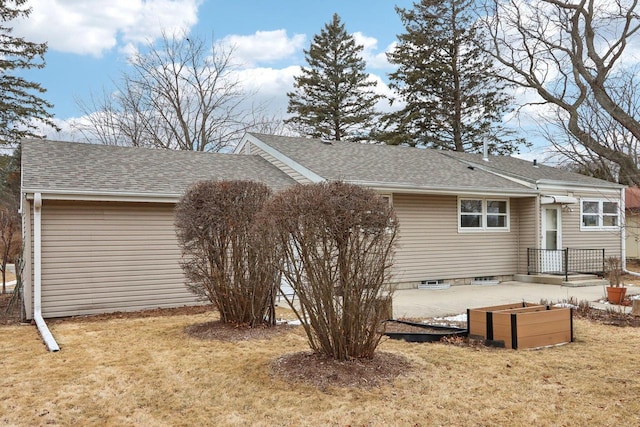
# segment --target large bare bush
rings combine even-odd
[[[282,273],[296,292],[299,305],[291,304],[304,327],[311,347],[315,351],[340,360],[372,357],[380,339],[380,322],[388,317],[388,307],[381,303],[381,298],[391,296],[390,269],[392,264],[394,243],[397,231],[397,221],[392,209],[387,202],[372,191],[361,187],[338,182],[293,187],[278,194],[267,204],[263,213],[265,232],[271,233],[283,260]]]
[[[194,293],[212,302],[219,312],[222,322],[245,324],[252,326],[274,323],[273,302],[279,279],[279,273],[276,267],[277,261],[275,252],[266,247],[268,243],[254,226],[254,218],[270,195],[270,191],[265,185],[247,181],[203,181],[192,186],[177,205],[175,223],[178,240],[183,256],[181,264],[187,280],[187,287]]]

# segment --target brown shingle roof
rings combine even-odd
[[[258,156],[240,156],[232,154],[188,152],[112,146],[31,139],[23,142],[22,149],[23,191],[60,192],[64,191],[100,194],[181,195],[191,183],[201,180],[256,180],[264,183],[273,189],[278,190],[294,184],[293,180]]]

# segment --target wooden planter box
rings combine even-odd
[[[488,344],[515,349],[533,348],[564,343],[573,342],[573,312],[571,308],[553,307],[527,303],[517,303],[504,305],[471,309],[467,310],[469,337],[487,340]]]

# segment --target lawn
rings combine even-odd
[[[14,325],[0,326],[1,365],[0,392],[0,425],[253,425],[262,426],[337,425],[424,425],[558,425],[573,426],[640,425],[640,334],[638,329],[609,326],[578,319],[574,321],[576,343],[533,351],[464,347],[447,344],[421,344],[384,340],[379,351],[403,355],[412,363],[411,371],[380,387],[362,388],[337,387],[319,388],[303,383],[293,383],[272,374],[271,365],[281,355],[308,350],[304,334],[299,327],[273,338],[235,342],[197,339],[184,333],[187,326],[215,319],[212,313],[186,315],[82,321],[51,322],[50,327],[62,349],[59,353],[47,353],[34,326]]]

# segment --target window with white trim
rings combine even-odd
[[[458,225],[460,231],[503,231],[509,229],[509,205],[508,200],[502,199],[458,198],[458,206],[459,220]]]
[[[617,201],[613,201],[600,199],[581,199],[581,230],[603,230],[614,229],[619,226],[619,205]]]

